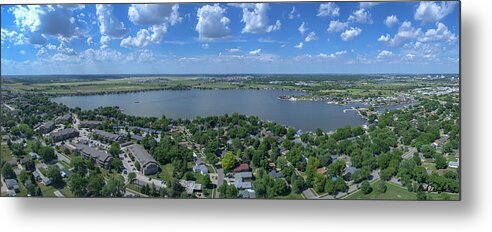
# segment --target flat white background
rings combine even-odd
[[[356,231],[492,231],[492,200],[492,183],[489,178],[492,161],[491,133],[492,67],[490,58],[492,38],[491,0],[462,0],[462,56],[462,202],[407,202],[385,201],[276,201],[254,200],[194,200],[110,199],[32,199],[0,198],[0,225],[1,231],[135,231],[227,231]],[[136,2],[136,0],[124,1],[108,1],[111,2]],[[9,4],[21,1],[2,1]],[[52,0],[48,2],[62,2]]]

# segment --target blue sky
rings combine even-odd
[[[459,7],[457,2],[389,2],[385,3],[328,2],[324,3],[196,4],[163,4],[59,5],[1,6],[1,61],[2,75],[51,74],[154,74],[243,73],[457,73],[459,69]]]

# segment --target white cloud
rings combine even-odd
[[[27,38],[24,35],[24,34],[16,32],[17,31],[10,31],[4,28],[1,28],[1,42],[3,45],[4,41],[7,41],[14,44],[15,45],[22,45],[28,42]]]
[[[377,59],[382,59],[390,57],[394,55],[393,52],[386,50],[381,51],[377,56]]]
[[[353,39],[361,34],[362,30],[360,28],[354,27],[356,28],[352,27],[351,28],[346,30],[340,35],[342,40],[344,41],[348,41]]]
[[[308,42],[317,40],[318,38],[315,33],[316,32],[310,32],[305,39],[305,42]]]
[[[88,45],[92,45],[94,43],[93,38],[89,36],[86,41]]]
[[[326,58],[335,59],[347,53],[347,51],[345,50],[339,50],[341,51],[337,51],[334,53],[329,54],[321,53],[316,57],[322,58]]]
[[[135,24],[142,25],[158,25],[169,24],[173,25],[181,21],[178,10],[180,5],[174,4],[132,4],[129,8],[128,12],[129,20]]]
[[[122,40],[121,39],[120,46],[128,48],[142,48],[147,46],[150,40],[150,35],[147,29],[140,29],[142,30],[138,31],[136,37],[132,37],[130,36]]]
[[[230,4],[233,6],[238,6],[242,8],[243,12],[243,16],[241,21],[245,23],[243,30],[242,28],[242,33],[269,33],[275,31],[280,30],[281,26],[281,22],[278,20],[276,20],[275,24],[269,25],[269,19],[267,14],[269,9],[269,5],[265,3],[258,3],[254,4]]]
[[[327,31],[331,33],[334,32],[340,32],[344,30],[348,25],[348,23],[346,22],[341,22],[337,20],[338,21],[330,21],[329,28],[328,26]]]
[[[242,51],[238,48],[229,48],[231,49],[226,49],[226,51],[228,51],[230,53],[237,53]],[[260,48],[258,52],[262,51],[261,50]],[[250,53],[253,52],[252,50]]]
[[[302,49],[304,45],[303,41],[302,43],[301,41],[300,43],[294,46],[294,47],[298,49]]]
[[[350,21],[359,23],[364,24],[371,24],[373,23],[370,12],[365,9],[364,7],[353,12],[352,13],[349,17],[348,20]]]
[[[293,6],[291,11],[290,12],[288,16],[289,19],[300,18],[300,13],[298,13],[298,12],[295,7],[296,6]]]
[[[255,49],[257,50],[253,50],[248,53],[251,55],[258,55],[261,51],[261,49]]]
[[[322,4],[321,3],[318,9],[318,13],[317,16],[322,17],[330,16],[331,17],[335,17],[339,16],[339,12],[340,8],[334,3],[330,2]]]
[[[23,55],[27,54],[26,53],[26,51],[24,50],[20,50],[20,54]]]
[[[99,27],[101,35],[101,39],[100,41],[103,48],[107,47],[109,43],[112,39],[116,39],[123,38],[128,31],[125,27],[123,23],[118,20],[113,14],[113,7],[108,4],[96,4],[96,14],[98,18],[99,23]]]
[[[439,3],[426,1],[421,1],[415,12],[414,19],[416,20],[420,20],[424,22],[434,22],[438,21],[442,19],[453,11],[454,7],[457,3],[458,2],[448,1],[443,1]]]
[[[216,39],[225,37],[229,35],[230,31],[228,24],[230,23],[230,19],[224,16],[226,9],[219,6],[219,3],[214,5],[206,5],[201,7],[197,11],[198,22],[195,29],[199,34],[199,38],[204,39]]]
[[[385,25],[390,28],[396,24],[397,24],[399,20],[398,20],[397,16],[393,15],[389,16],[388,15],[384,22]]]
[[[360,2],[359,4],[359,8],[361,8],[368,9],[380,4],[382,3],[380,2]]]
[[[305,27],[305,22],[301,22],[303,23],[299,26],[298,31],[302,34],[300,35],[304,35],[304,33],[309,29]]]
[[[422,33],[420,28],[414,28],[411,23],[410,21],[405,21],[400,26],[396,35],[388,41],[389,40],[385,41],[391,44],[389,45],[394,47],[399,46],[402,42],[420,37]],[[380,40],[383,41],[385,40]]]
[[[47,49],[50,50],[54,50],[58,48],[54,45],[50,43],[49,42],[46,46]]]
[[[456,38],[455,34],[450,31],[449,30],[446,25],[440,22],[439,22],[437,23],[436,24],[437,29],[430,29],[425,32],[423,36],[418,38],[419,41],[424,42],[437,41],[441,41],[452,42],[456,40]]]
[[[382,42],[386,42],[390,41],[391,38],[389,34],[385,34],[387,35],[381,35],[378,39],[378,41]]]
[[[209,44],[207,43],[205,43],[200,46],[204,49],[208,49],[209,48]]]
[[[74,11],[82,9],[79,5],[31,5],[25,6],[17,5],[10,10],[14,16],[14,22],[21,30],[17,32],[18,36],[22,33],[30,39],[26,40],[32,44],[43,44],[47,42],[46,37],[52,37],[57,38],[61,41],[68,41],[75,37],[83,36],[83,31],[84,25],[73,17],[75,17]],[[19,45],[21,40],[16,40]]]

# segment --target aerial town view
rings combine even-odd
[[[460,201],[460,27],[459,2],[320,2],[246,3],[1,5],[1,197],[97,197],[211,199],[404,200]]]

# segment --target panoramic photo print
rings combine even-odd
[[[460,3],[456,1],[409,1],[403,2],[306,2],[111,4],[1,5],[1,197],[99,198],[104,197],[184,199],[409,200],[460,201]]]

